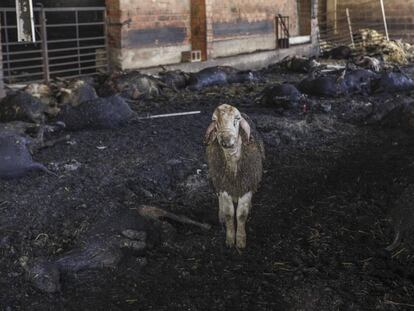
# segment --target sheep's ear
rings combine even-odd
[[[250,126],[246,120],[242,117],[240,122],[240,126],[243,130],[245,133],[247,138],[247,142],[251,141],[250,140],[251,129]]]
[[[211,122],[206,131],[204,138],[204,142],[207,146],[208,145],[213,142],[216,137],[215,131],[216,125],[216,121],[212,121],[214,122]]]

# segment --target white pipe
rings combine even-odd
[[[352,27],[350,17],[349,9],[347,8],[346,7],[346,12],[348,25],[350,34],[351,43],[353,48],[355,47],[353,36]]]
[[[387,24],[386,19],[385,10],[383,0],[380,0],[382,12],[384,25],[386,36],[387,41],[389,41],[389,37]]]

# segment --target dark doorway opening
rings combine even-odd
[[[205,0],[191,0],[191,43],[193,51],[197,50],[201,50],[201,60],[207,60],[207,34],[206,11],[206,5]]]

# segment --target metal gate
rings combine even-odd
[[[0,8],[2,50],[3,60],[4,81],[8,84],[47,81],[55,77],[70,78],[91,75],[108,70],[108,62],[105,7],[44,8],[34,8],[36,43],[17,42],[16,12],[14,8]]]

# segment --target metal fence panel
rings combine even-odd
[[[0,8],[1,32],[2,42],[1,46],[3,58],[4,81],[8,84],[37,81],[42,80],[46,82],[53,78],[60,77],[72,77],[92,75],[107,70],[108,64],[105,7],[36,8],[34,10],[34,17],[36,42],[18,42],[17,33],[16,12],[14,8]]]

